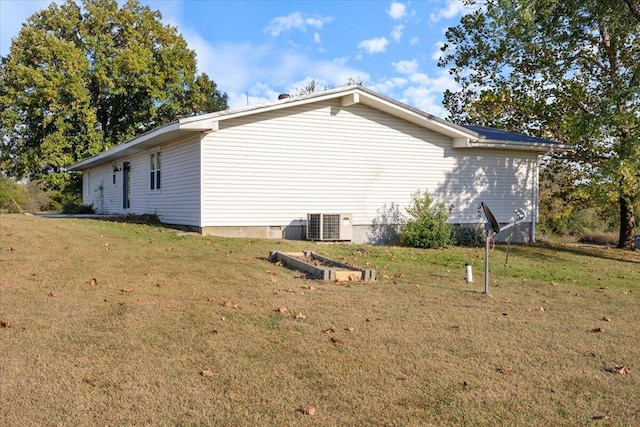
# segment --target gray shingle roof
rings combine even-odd
[[[484,139],[492,141],[515,142],[537,144],[551,144],[562,145],[555,141],[545,139],[531,136],[519,133],[511,132],[489,127],[473,125],[461,125],[465,128],[480,135],[481,139]]]

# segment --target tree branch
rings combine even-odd
[[[633,0],[624,0],[628,7],[634,19],[640,23],[640,5]]]

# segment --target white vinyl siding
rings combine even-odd
[[[355,224],[371,224],[385,204],[397,203],[403,212],[414,191],[426,189],[447,205],[453,205],[452,222],[477,222],[477,211],[480,201],[486,201],[501,221],[503,212],[512,212],[515,207],[529,208],[536,155],[510,152],[465,150],[453,149],[449,138],[361,104],[341,108],[338,99],[221,122],[220,130],[204,137],[203,156],[203,226],[253,226],[286,225],[306,217],[306,213],[351,213]]]
[[[116,184],[112,185],[113,164],[106,164],[91,169],[84,174],[90,173],[92,193],[88,199],[85,195],[85,202],[89,200],[100,213],[111,214],[131,213],[136,214],[157,214],[164,223],[200,226],[200,137],[196,136],[188,140],[181,141],[162,147],[162,160],[161,167],[162,173],[161,190],[149,191],[150,168],[149,164],[150,152],[145,151],[120,160],[117,164],[121,170],[124,161],[130,162],[130,209],[123,209],[123,190],[122,181],[124,171],[120,170],[116,175]],[[96,190],[100,184],[101,190]],[[83,184],[87,181],[85,177]]]

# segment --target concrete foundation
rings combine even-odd
[[[302,240],[306,239],[306,227],[303,225],[290,225],[286,226],[267,226],[245,227],[241,226],[221,227],[204,227],[199,230],[203,235],[209,235],[222,237],[243,238],[277,239]],[[350,243],[359,244],[388,245],[399,244],[399,237],[393,232],[380,233],[378,228],[367,225],[353,225],[353,237]],[[531,224],[523,222],[494,236],[494,241],[499,242],[506,242],[512,232],[511,243],[531,243]]]

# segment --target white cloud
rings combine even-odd
[[[436,47],[436,48],[432,54],[431,57],[434,61],[439,61],[443,55],[445,53],[441,50],[445,43],[441,41],[437,41],[434,46]]]
[[[219,89],[229,94],[229,107],[236,108],[247,106],[247,98],[250,106],[275,100],[278,94],[284,92],[291,93],[305,84],[298,84],[308,79],[315,79],[325,86],[340,86],[350,78],[360,78],[367,81],[371,78],[368,73],[348,65],[348,59],[340,58],[333,60],[319,60],[293,49],[283,51],[270,44],[234,43],[227,42],[212,44],[202,38],[198,33],[183,32],[190,48],[197,52],[198,68],[199,72],[205,72],[217,84]]]
[[[411,38],[409,43],[413,46],[414,45],[418,44],[419,43],[419,39],[418,37],[414,37],[412,38]]]
[[[401,93],[403,97],[401,101],[411,105],[421,110],[436,116],[443,118],[447,115],[447,111],[441,104],[439,101],[439,94],[430,88],[429,87],[413,86],[406,89]]]
[[[459,0],[449,1],[446,8],[439,9],[434,13],[430,14],[430,20],[433,22],[437,22],[443,19],[450,19],[455,17],[459,15],[463,15],[471,11],[468,6],[467,6]]]
[[[398,77],[394,77],[389,79],[381,81],[371,85],[368,85],[369,88],[377,92],[384,94],[392,94],[394,90],[399,89],[405,86],[409,81],[405,78]]]
[[[406,7],[404,4],[395,2],[393,3],[392,3],[389,10],[387,11],[390,17],[394,20],[398,20],[403,18],[406,14]]]
[[[297,11],[298,12],[293,12],[286,16],[273,18],[264,31],[269,33],[273,36],[277,36],[286,31],[294,30],[306,31],[307,27],[312,27],[317,29],[321,29],[326,24],[332,21],[332,17],[315,16],[311,17],[305,17],[301,12]]]
[[[417,60],[413,59],[410,61],[400,61],[392,63],[392,65],[398,73],[405,74],[414,74],[418,68],[418,64]]]
[[[365,50],[370,54],[381,53],[385,52],[387,46],[389,42],[385,37],[380,37],[372,39],[366,40],[359,43],[358,47]]]
[[[321,41],[321,40],[320,36],[318,32],[314,32],[314,42],[316,43],[320,43]]]
[[[393,29],[391,33],[391,37],[397,42],[399,42],[402,37],[405,26],[403,25],[398,25],[393,27]]]

